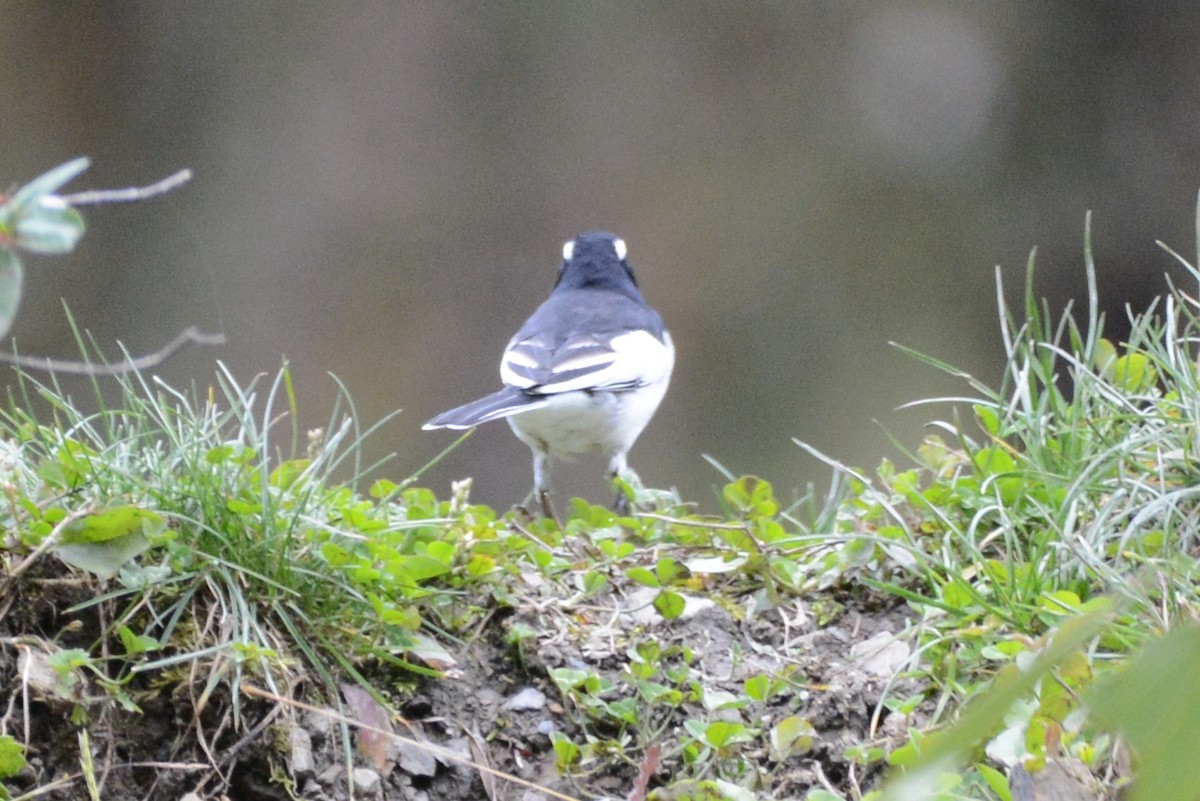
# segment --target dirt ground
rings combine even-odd
[[[196,676],[191,666],[133,679],[126,689],[140,711],[125,710],[85,682],[71,691],[75,700],[41,686],[28,674],[58,648],[93,648],[101,624],[96,605],[69,614],[66,609],[93,596],[95,587],[60,576],[22,577],[0,603],[0,730],[27,744],[27,767],[4,785],[15,798],[41,787],[45,800],[91,798],[81,770],[81,732],[86,730],[99,796],[107,801],[228,798],[237,801],[373,798],[436,801],[555,798],[636,798],[644,750],[582,766],[572,777],[559,775],[549,734],[554,729],[578,738],[581,717],[550,679],[547,670],[565,666],[590,668],[615,677],[627,661],[629,642],[650,638],[662,645],[686,644],[698,655],[692,669],[708,689],[741,694],[744,680],[754,674],[790,675],[790,683],[762,705],[724,711],[730,719],[765,729],[786,715],[802,715],[813,725],[813,748],[780,760],[763,747],[746,770],[759,797],[800,798],[813,786],[844,792],[872,787],[880,770],[853,766],[843,754],[847,746],[866,743],[887,747],[902,742],[911,720],[880,707],[881,696],[903,697],[917,690],[893,678],[910,657],[910,645],[891,636],[905,630],[907,610],[902,605],[872,606],[868,599],[795,599],[761,610],[749,596],[730,609],[702,597],[689,598],[685,615],[670,621],[657,616],[643,587],[619,587],[581,607],[559,602],[498,610],[470,640],[452,653],[458,664],[441,680],[392,674],[377,665],[361,666],[371,685],[393,700],[407,722],[393,723],[393,731],[411,742],[346,733],[332,704],[308,710],[242,694],[235,711],[227,674],[206,693],[208,675]],[[665,799],[680,761],[669,745],[689,710],[686,703],[672,719],[656,722],[666,734],[661,763],[644,784]],[[520,622],[541,633],[517,650],[505,637]],[[340,712],[361,719],[372,714],[373,702],[348,697]],[[298,680],[291,689],[292,698],[311,697],[314,684]],[[480,765],[527,780],[525,786],[481,770]],[[410,741],[436,746],[432,752]]]

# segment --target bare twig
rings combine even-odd
[[[637,775],[634,781],[634,785],[627,797],[628,801],[644,801],[649,781],[657,771],[660,765],[661,747],[660,743],[655,742],[648,747],[645,754]]]
[[[193,176],[191,169],[183,169],[149,186],[107,190],[90,190],[63,196],[62,200],[69,205],[74,206],[114,202],[132,202],[147,199],[168,192],[189,181]]]
[[[19,355],[0,352],[0,362],[11,364],[22,368],[58,373],[92,376],[116,376],[155,367],[164,362],[188,344],[207,346],[216,346],[224,344],[226,340],[224,334],[204,333],[194,326],[188,326],[170,342],[155,352],[113,364],[104,364]]]

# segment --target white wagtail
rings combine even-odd
[[[467,429],[496,418],[506,418],[515,435],[533,450],[534,494],[546,515],[552,517],[547,471],[549,458],[593,454],[607,458],[610,475],[635,478],[627,464],[627,454],[665,396],[674,362],[674,347],[660,315],[644,301],[628,262],[626,242],[611,233],[597,231],[581,234],[563,246],[563,259],[551,295],[526,321],[505,348],[500,368],[504,389],[428,420],[423,429]],[[625,494],[618,493],[617,508],[625,509]]]

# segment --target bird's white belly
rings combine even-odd
[[[665,394],[667,382],[661,381],[655,384],[624,392],[592,392],[580,391],[563,393],[553,396],[547,404],[506,418],[517,437],[534,450],[558,458],[564,458],[586,454],[596,454],[609,457],[629,449],[650,420]]]

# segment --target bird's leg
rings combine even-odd
[[[533,494],[535,500],[541,504],[544,516],[561,523],[558,518],[553,507],[548,479],[548,465],[549,457],[543,453],[535,452],[533,460],[534,485]]]
[[[553,506],[549,490],[542,490],[539,494],[539,498],[544,516],[554,520],[559,523],[561,528],[561,522],[558,517]]]
[[[628,466],[625,453],[618,453],[610,460],[609,469],[611,479],[620,478],[631,484],[640,485],[640,479]],[[632,511],[630,500],[623,488],[618,487],[613,507],[614,511],[623,516],[627,515]]]

